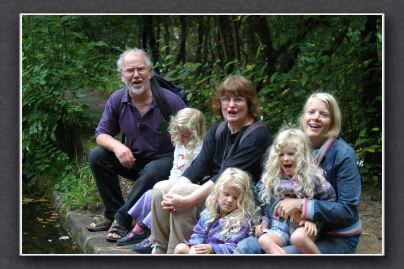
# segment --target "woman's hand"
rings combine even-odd
[[[213,248],[208,244],[201,244],[199,245],[195,245],[191,247],[189,254],[214,254]]]
[[[313,237],[315,237],[317,234],[317,229],[316,224],[311,221],[307,220],[302,220],[299,224],[300,226],[304,226],[304,230],[308,236]]]
[[[285,219],[289,218],[290,217],[294,217],[292,216],[299,213],[301,214],[300,210],[300,206],[302,201],[301,199],[287,198],[286,198],[282,200],[275,206],[274,213],[279,216]]]
[[[263,233],[263,231],[267,226],[267,224],[260,224],[256,226],[255,229],[255,234],[258,239]]]
[[[163,195],[163,199],[161,203],[162,209],[167,211],[171,213],[171,212],[182,211],[190,207],[191,206],[186,197],[178,194],[172,193],[168,193]]]

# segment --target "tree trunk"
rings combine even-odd
[[[245,33],[247,50],[246,57],[246,63],[255,62],[257,51],[258,53],[258,41],[257,43],[255,32],[256,34],[256,30],[254,26],[254,21],[253,23],[254,18],[250,17],[245,21],[246,26],[245,27]]]
[[[195,62],[200,63],[202,63],[203,62],[202,51],[204,43],[204,39],[206,39],[205,33],[204,28],[205,30],[204,17],[205,16],[202,16],[198,17],[198,29],[197,40],[196,49]]]
[[[232,28],[230,18],[230,16],[222,15],[217,17],[218,19],[219,32],[220,38],[220,42],[222,47],[223,53],[223,60],[222,65],[224,68],[224,66],[235,58],[233,44]],[[233,69],[233,65],[227,65],[227,70],[224,70],[228,73],[231,73]]]
[[[180,26],[181,30],[180,37],[180,48],[175,61],[176,64],[180,64],[180,63],[184,64],[186,61],[186,49],[187,29],[187,17],[185,16],[180,16]]]
[[[145,31],[147,31],[147,35],[146,35],[148,39],[148,44],[151,52],[151,56],[154,63],[155,62],[159,61],[159,53],[154,34],[154,21],[153,23],[154,16],[145,16]]]
[[[170,16],[165,16],[164,25],[164,37],[165,53],[167,57],[170,53],[170,20]]]
[[[212,44],[212,40],[216,35],[215,30],[213,30],[205,32],[204,47],[203,45],[204,56],[203,54],[204,59],[203,61],[204,63],[207,62],[213,63],[214,62],[215,52],[215,48]],[[206,29],[211,29],[212,16],[206,16]],[[217,45],[217,43],[215,42],[213,43]]]
[[[143,21],[142,38],[142,48],[145,50],[147,50],[148,39],[148,35],[150,30],[150,25],[147,25],[148,21],[147,20],[147,16],[143,16]]]
[[[305,30],[300,31],[299,34],[289,40],[284,44],[280,48],[277,52],[279,65],[278,73],[286,73],[290,71],[293,67],[300,52],[300,46],[294,46],[291,48],[294,44],[303,42],[307,35],[313,31],[313,29],[319,25],[321,19],[317,18],[311,18],[306,20],[302,28]],[[343,32],[340,36],[341,39],[336,42],[334,48],[324,54],[328,55],[333,53],[341,43],[345,34]]]
[[[381,102],[382,88],[381,80],[382,74],[381,66],[378,60],[377,35],[376,37],[377,29],[377,22],[378,16],[370,15],[362,33],[362,39],[365,43],[363,47],[367,49],[362,52],[362,58],[363,72],[367,74],[363,77],[363,90],[362,97],[363,107],[367,109],[373,108],[371,114],[367,120],[369,129],[368,136],[370,143],[377,141],[382,130],[382,119],[381,110],[382,106]],[[382,164],[382,151],[378,152],[365,152],[365,162],[375,164]],[[379,174],[377,185],[380,187],[382,183],[380,174]],[[379,131],[369,131],[375,127],[379,128]],[[371,66],[368,66],[364,63],[367,63]]]
[[[261,43],[263,47],[263,52],[264,62],[266,65],[265,72],[269,78],[275,71],[276,63],[276,57],[273,45],[271,33],[265,16],[257,16],[253,18],[253,28],[255,28],[258,35]],[[258,92],[262,88],[263,82],[261,79],[256,86]]]
[[[233,38],[233,42],[234,58],[239,60],[239,61],[241,60],[240,55],[240,50],[239,31],[239,21],[237,21],[235,16],[231,16],[230,18],[231,20],[232,34]]]

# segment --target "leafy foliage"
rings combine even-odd
[[[29,178],[34,178],[44,173],[51,175],[57,175],[74,158],[81,155],[83,150],[80,141],[83,135],[86,135],[92,126],[86,111],[87,106],[80,100],[84,88],[99,80],[100,74],[104,68],[95,52],[104,46],[102,42],[87,41],[83,35],[70,30],[75,20],[69,17],[50,17],[34,16],[32,17],[24,17],[23,42],[22,104],[22,124],[23,174]],[[95,60],[98,63],[92,64]]]
[[[343,113],[343,127],[341,136],[355,148],[364,182],[381,184],[382,128],[382,92],[381,88],[382,36],[381,16],[372,15],[315,15],[293,16],[278,15],[264,16],[251,15],[207,16],[153,16],[147,15],[125,16],[44,16],[31,15],[23,17],[22,55],[23,75],[22,99],[23,119],[23,174],[30,178],[43,174],[63,176],[70,179],[78,175],[76,160],[82,158],[83,152],[82,139],[90,136],[96,124],[82,99],[83,91],[89,88],[98,90],[102,94],[109,94],[122,85],[115,71],[117,56],[127,47],[141,47],[147,50],[154,60],[154,68],[169,80],[186,89],[189,105],[205,111],[209,125],[221,119],[210,112],[211,98],[218,84],[229,74],[241,74],[252,80],[257,89],[262,109],[262,118],[274,134],[285,123],[296,124],[304,102],[310,93],[319,89],[325,90],[337,96]]]
[[[99,210],[102,206],[100,198],[97,191],[96,185],[91,172],[90,168],[86,162],[82,162],[77,165],[74,170],[67,171],[61,178],[62,178],[60,182],[56,183],[55,188],[56,189],[63,192],[62,203],[72,210],[76,209],[80,209],[92,211]]]

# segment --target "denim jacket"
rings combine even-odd
[[[323,223],[323,231],[332,234],[342,236],[348,236],[359,235],[362,229],[358,211],[361,192],[361,177],[358,170],[356,158],[354,150],[341,138],[337,138],[334,142],[324,158],[319,165],[326,171],[326,179],[333,187],[337,194],[337,200],[335,201],[308,199],[303,199],[303,210],[302,217],[318,222]],[[264,208],[265,211],[273,212],[274,206],[278,203],[274,202],[268,207]]]
[[[341,138],[337,138],[332,145],[320,165],[326,172],[326,179],[334,188],[337,194],[337,201],[333,202],[316,200],[308,200],[304,202],[303,211],[303,216],[316,221],[324,223],[324,230],[330,233],[343,236],[348,236],[360,234],[361,230],[361,223],[359,215],[359,204],[361,193],[361,177],[358,170],[356,156],[354,150]]]

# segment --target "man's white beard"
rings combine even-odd
[[[127,87],[130,93],[134,94],[135,95],[140,95],[146,91],[147,87],[148,85],[149,87],[149,82],[145,80],[140,88],[135,88],[126,80],[125,79],[125,84]]]

